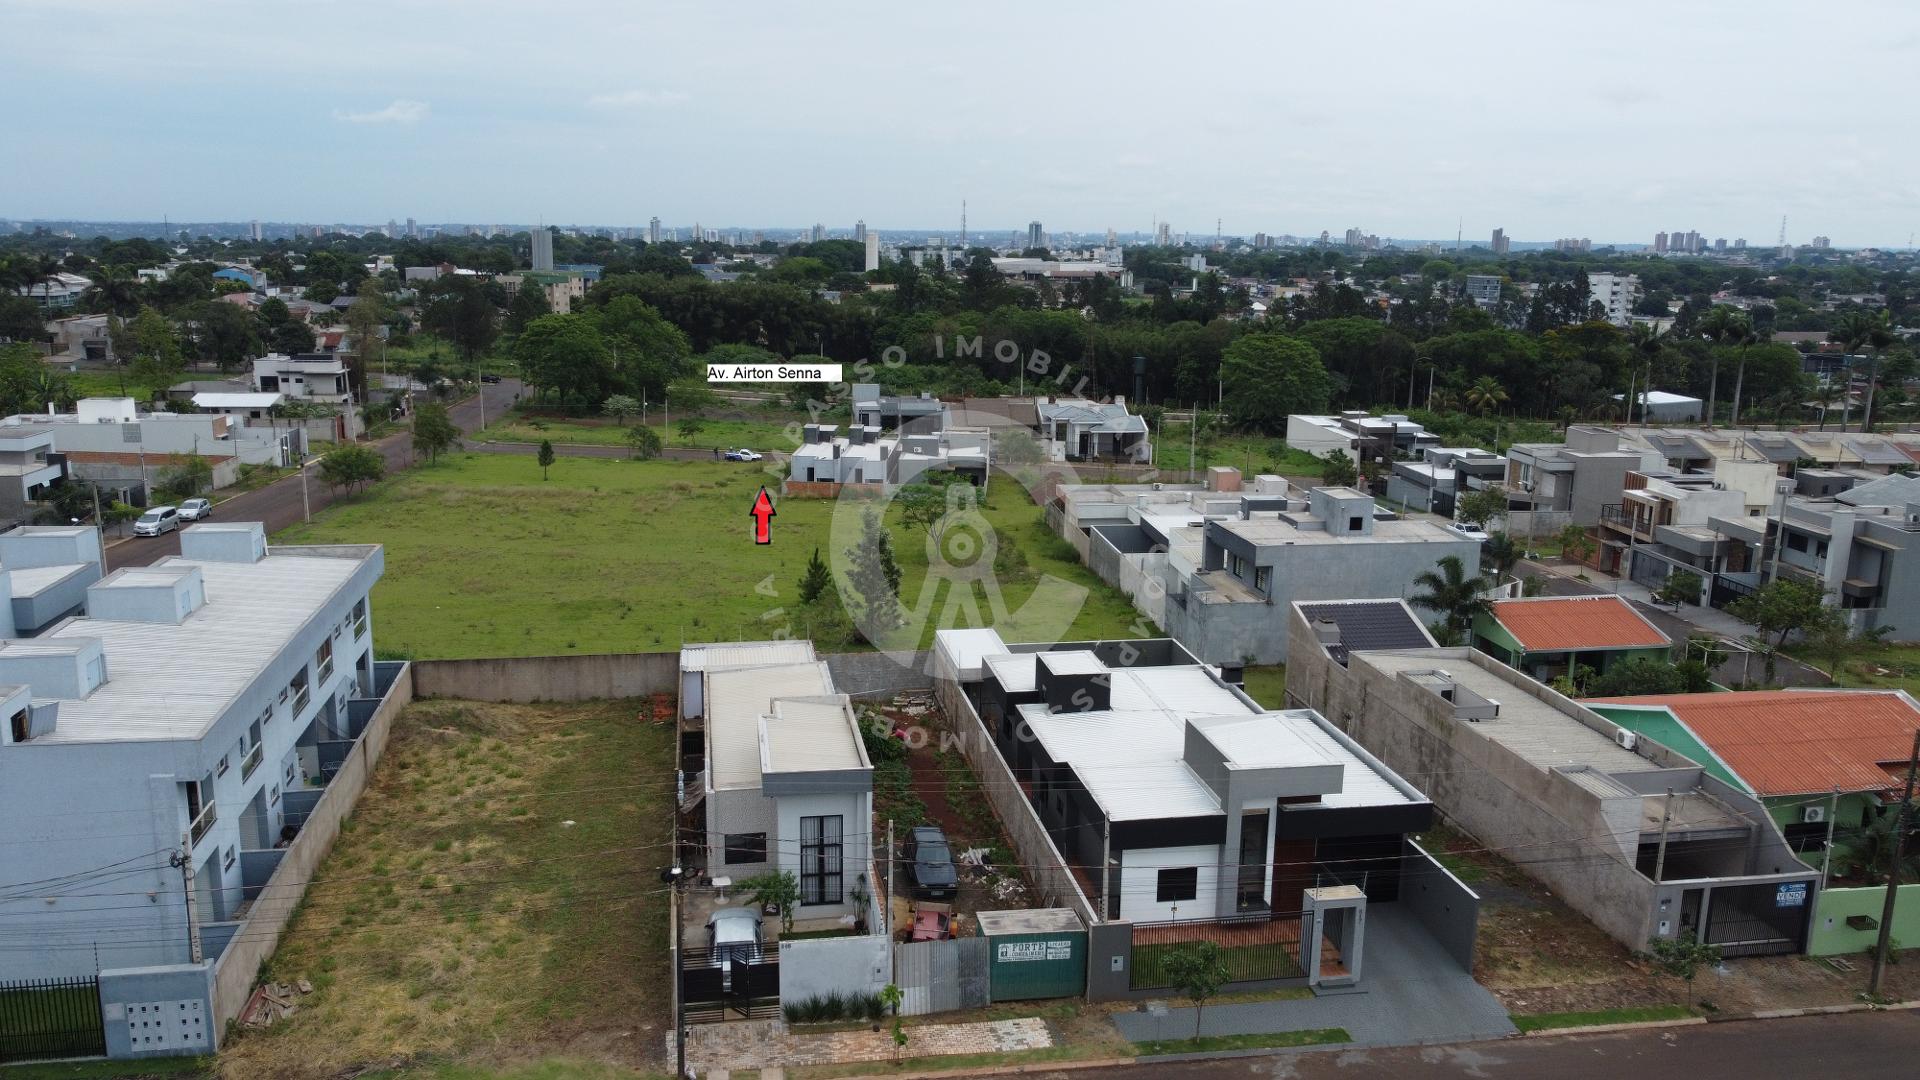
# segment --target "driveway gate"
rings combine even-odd
[[[1810,884],[1804,882],[1766,883],[1714,888],[1710,895],[1705,941],[1720,946],[1724,958],[1797,953],[1803,950],[1812,909]]]
[[[729,1020],[771,1018],[780,1015],[778,951],[760,946],[729,945],[719,950],[683,948],[680,981],[687,1022],[711,1023]]]
[[[97,977],[71,978],[0,982],[0,1064],[45,1059],[102,1056],[106,1051]]]

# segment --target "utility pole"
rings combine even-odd
[[[197,914],[197,902],[193,885],[193,871],[191,853],[191,837],[189,832],[183,834],[181,849],[175,859],[182,875],[190,957],[190,963],[197,964],[203,962],[202,946]]]
[[[1653,879],[1658,885],[1663,879],[1664,865],[1667,849],[1672,804],[1674,796],[1673,789],[1668,788],[1665,795],[1657,854]]]
[[[1197,443],[1198,411],[1198,404],[1194,402],[1190,416],[1190,456],[1187,483],[1193,483],[1195,474],[1195,454]]]
[[[1827,826],[1825,844],[1823,851],[1822,874],[1821,879],[1822,889],[1826,888],[1831,860],[1831,851],[1835,829],[1837,809],[1838,789],[1834,788],[1831,793],[1826,822]]]
[[[885,922],[890,935],[893,931],[891,902],[894,895],[895,881],[895,826],[893,817],[889,817],[887,823],[886,882]],[[898,984],[896,950],[889,948],[889,984]]]
[[[1896,906],[1901,862],[1904,856],[1906,834],[1910,826],[1910,814],[1916,778],[1916,770],[1920,770],[1920,729],[1916,729],[1910,754],[1902,799],[1896,811],[1885,898],[1867,993],[1877,998],[1890,948],[1891,932]]]
[[[301,489],[303,508],[303,521],[311,521],[311,510],[308,486],[306,457],[303,450],[298,468],[301,481]]]

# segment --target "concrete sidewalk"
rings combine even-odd
[[[923,1024],[906,1027],[910,1043],[903,1049],[894,1047],[889,1023],[853,1030],[818,1033],[792,1033],[782,1019],[692,1025],[687,1044],[687,1064],[695,1074],[704,1077],[717,1070],[735,1070],[889,1061],[898,1056],[919,1058],[943,1055],[1025,1051],[1050,1047],[1054,1042],[1045,1022],[1035,1018],[952,1024]],[[672,1033],[666,1035],[668,1059],[673,1058]]]
[[[1509,1036],[1516,1032],[1504,1007],[1436,943],[1415,917],[1391,904],[1368,905],[1363,973],[1358,992],[1340,992],[1309,999],[1254,1002],[1204,1008],[1202,1035],[1240,1035],[1343,1027],[1352,1037],[1353,1045],[1371,1047],[1474,1040]],[[1140,1011],[1114,1014],[1113,1021],[1125,1037],[1134,1042],[1191,1038],[1195,1033],[1195,1010],[1189,1007],[1166,1008],[1152,1002]]]

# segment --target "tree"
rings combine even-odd
[[[1714,422],[1717,403],[1717,382],[1720,360],[1727,349],[1747,339],[1752,331],[1752,325],[1745,313],[1728,305],[1716,305],[1698,321],[1696,332],[1710,341],[1711,371],[1705,421],[1710,427]]]
[[[114,336],[113,346],[121,361],[129,363],[133,377],[149,387],[165,387],[173,382],[182,368],[182,350],[173,323],[156,309],[144,306],[136,317],[122,326],[122,332]]]
[[[1654,598],[1661,602],[1670,604],[1677,610],[1681,604],[1697,604],[1700,598],[1703,579],[1697,574],[1690,571],[1678,570],[1672,572],[1654,594]]]
[[[1222,352],[1220,371],[1224,406],[1236,422],[1269,432],[1283,431],[1288,414],[1325,412],[1335,387],[1316,350],[1304,341],[1276,333],[1256,332],[1238,338]]]
[[[385,461],[381,454],[369,447],[358,445],[345,445],[329,453],[321,459],[319,470],[321,478],[333,488],[346,488],[351,492],[384,478]]]
[[[552,390],[561,400],[604,401],[614,384],[613,354],[592,317],[579,314],[554,314],[537,318],[530,322],[513,345],[513,355],[519,366],[521,377],[538,391]]]
[[[1504,514],[1508,508],[1506,491],[1498,488],[1484,488],[1463,493],[1456,500],[1454,517],[1460,523],[1475,528],[1483,528],[1496,517]]]
[[[507,323],[509,329],[518,333],[534,320],[553,313],[546,291],[537,281],[524,279],[509,305]]]
[[[1617,697],[1670,694],[1686,692],[1685,678],[1676,666],[1666,661],[1643,657],[1613,663],[1604,674],[1586,683],[1586,695],[1594,697]]]
[[[1558,538],[1561,542],[1563,555],[1570,560],[1584,565],[1598,547],[1585,527],[1570,523],[1561,530]]]
[[[1514,541],[1510,535],[1504,532],[1493,532],[1482,546],[1483,559],[1492,567],[1496,579],[1506,577],[1523,557],[1520,545]]]
[[[1649,953],[1656,965],[1665,973],[1682,980],[1687,986],[1689,1006],[1694,1002],[1694,981],[1700,968],[1718,964],[1721,959],[1721,946],[1699,942],[1691,931],[1682,936],[1652,939],[1649,943]]]
[[[897,591],[900,573],[892,558],[891,546],[878,511],[871,506],[865,510],[862,536],[846,553],[849,563],[847,574],[850,596],[843,597],[853,602],[856,630],[864,641],[877,644],[884,635],[898,627],[902,620]]]
[[[614,417],[621,426],[625,426],[629,419],[641,411],[641,402],[634,397],[624,394],[615,394],[607,398],[602,405],[602,410],[605,415]]]
[[[1838,325],[1829,334],[1829,339],[1839,343],[1849,358],[1848,376],[1846,390],[1850,390],[1852,371],[1850,357],[1865,349],[1869,358],[1869,372],[1867,396],[1863,404],[1862,431],[1870,431],[1872,427],[1873,395],[1878,373],[1878,360],[1880,352],[1897,340],[1885,312],[1871,313],[1860,311],[1852,311],[1845,314]],[[1843,431],[1846,426],[1843,400]]]
[[[550,467],[555,462],[555,453],[553,445],[550,439],[542,439],[537,454],[537,462],[542,469],[543,481],[548,480]]]
[[[1890,628],[1882,627],[1866,635],[1856,637],[1849,622],[1835,613],[1835,617],[1817,619],[1814,625],[1803,629],[1801,643],[1806,652],[1825,663],[1830,684],[1838,684],[1847,657],[1861,645],[1878,639],[1880,635]]]
[[[1193,1002],[1196,1010],[1195,1039],[1201,1036],[1204,1005],[1206,1000],[1216,995],[1231,976],[1220,946],[1213,941],[1184,941],[1169,948],[1163,958],[1163,970],[1173,985]]]
[[[879,995],[882,1006],[892,1015],[891,1036],[895,1058],[908,1043],[908,1039],[899,1016],[904,997],[903,993],[897,985],[889,983],[881,990]]]
[[[799,892],[796,875],[789,871],[771,871],[749,877],[738,883],[737,888],[755,904],[764,907],[771,906],[777,909],[781,920],[783,933],[791,933],[793,925],[793,909],[798,900]]]
[[[617,382],[623,391],[657,401],[670,384],[693,373],[689,358],[692,354],[686,334],[654,308],[633,295],[614,298],[596,314],[600,331],[612,350]],[[702,407],[675,392],[675,403],[687,408]],[[763,359],[772,359],[763,350],[751,349]],[[727,348],[749,349],[745,346],[722,346],[714,351]]]
[[[1463,636],[1469,633],[1476,617],[1489,608],[1489,600],[1485,595],[1491,584],[1483,575],[1466,576],[1462,559],[1455,555],[1447,555],[1438,560],[1437,569],[1424,571],[1414,577],[1414,584],[1426,590],[1410,599],[1414,605],[1441,614],[1444,624],[1450,631]]]
[[[194,352],[202,361],[214,363],[222,372],[230,371],[259,354],[263,346],[259,320],[250,312],[236,305],[221,301],[205,301],[191,307],[192,335]]]
[[[821,558],[819,548],[816,547],[798,583],[798,595],[802,604],[811,604],[823,595],[831,587],[832,581],[830,570]]]
[[[459,439],[459,431],[452,421],[445,405],[437,402],[420,405],[414,414],[412,441],[414,451],[427,454],[430,463],[434,462],[439,454],[455,446]]]
[[[346,311],[348,338],[352,345],[352,369],[348,377],[362,401],[368,400],[368,373],[384,346],[382,335],[387,317],[385,298],[379,280],[369,277],[360,282],[356,298]]]
[[[440,278],[436,283],[442,294],[426,306],[423,319],[428,328],[458,346],[469,367],[478,354],[492,344],[498,335],[498,308],[480,284],[465,275]]]
[[[1490,375],[1479,377],[1465,392],[1465,399],[1469,406],[1482,413],[1492,412],[1509,400],[1509,395],[1497,379]]]
[[[169,498],[182,499],[197,496],[212,485],[212,467],[206,458],[196,454],[169,454],[167,466],[158,479],[157,486],[160,492]]]
[[[659,435],[650,427],[643,425],[637,425],[626,430],[624,437],[630,452],[630,459],[652,459],[658,457],[663,449]]]
[[[691,446],[692,440],[704,429],[704,422],[700,417],[689,415],[681,418],[674,423],[684,443]]]
[[[1728,605],[1727,611],[1736,618],[1754,625],[1765,655],[1765,676],[1769,683],[1774,681],[1777,655],[1789,636],[1797,632],[1818,630],[1829,621],[1841,620],[1841,615],[1824,605],[1824,594],[1818,586],[1794,580],[1778,579],[1764,585]]]
[[[316,339],[310,327],[303,321],[290,319],[274,326],[270,334],[270,344],[275,352],[290,355],[312,352],[316,345]]]
[[[138,518],[142,513],[141,509],[119,501],[114,501],[103,507],[102,514],[103,520],[102,524],[117,531],[121,530],[126,524]]]
[[[1322,456],[1321,477],[1323,483],[1330,486],[1350,486],[1358,480],[1358,469],[1353,459],[1344,452],[1337,450],[1329,450]]]
[[[1872,816],[1858,828],[1836,831],[1832,863],[1836,873],[1856,875],[1870,884],[1884,883],[1892,864],[1895,824],[1901,815],[1896,807]],[[1904,878],[1920,877],[1920,847],[1909,843],[1903,848],[1900,871]]]

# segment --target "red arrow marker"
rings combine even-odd
[[[777,515],[773,503],[765,487],[762,485],[750,511],[750,516],[755,520],[755,543],[759,545],[770,545],[770,519]]]

